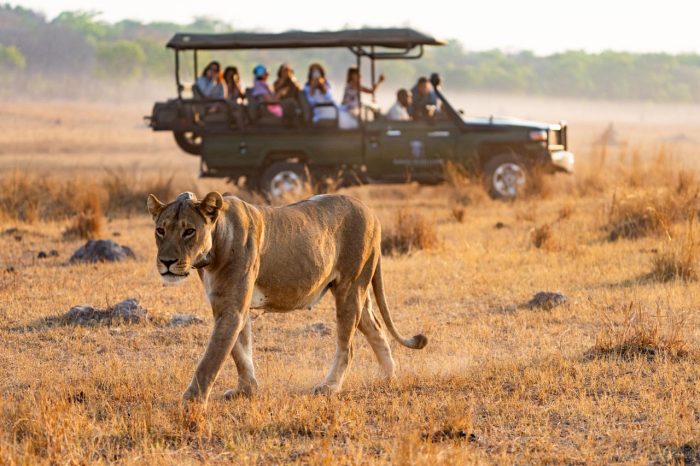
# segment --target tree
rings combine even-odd
[[[139,44],[133,41],[121,40],[116,42],[98,43],[96,48],[97,62],[97,74],[100,76],[120,79],[134,79],[140,76],[142,72],[142,68],[146,60],[145,53]]]
[[[23,70],[26,66],[26,58],[16,46],[5,46],[0,43],[0,69],[7,71],[18,71]]]
[[[82,34],[88,38],[94,40],[101,38],[107,35],[110,29],[110,25],[96,20],[96,18],[100,13],[96,11],[87,11],[79,10],[77,11],[64,11],[51,21],[51,24],[73,30]]]

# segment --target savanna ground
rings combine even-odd
[[[332,299],[328,296],[312,311],[261,315],[254,320],[255,358],[261,390],[254,399],[222,400],[223,391],[236,385],[235,365],[229,360],[216,383],[206,413],[182,413],[179,399],[205,346],[213,320],[201,286],[194,277],[180,287],[165,287],[155,272],[152,221],[145,212],[145,195],[152,190],[167,198],[181,191],[233,190],[221,180],[196,180],[197,160],[180,153],[168,135],[151,133],[139,123],[149,104],[7,103],[0,108],[0,339],[0,464],[73,464],[119,462],[129,464],[215,463],[430,464],[508,463],[696,463],[700,461],[700,289],[697,282],[696,236],[691,233],[697,204],[700,109],[578,102],[548,103],[503,99],[496,109],[524,117],[569,118],[572,146],[578,157],[577,174],[542,179],[524,199],[509,203],[491,201],[469,180],[457,176],[451,185],[436,187],[405,186],[363,187],[347,191],[375,208],[388,232],[395,229],[398,214],[420,217],[417,232],[401,225],[419,243],[411,253],[387,257],[383,267],[391,311],[402,333],[424,332],[431,340],[423,351],[411,351],[391,342],[398,368],[396,380],[386,384],[364,338],[356,336],[356,354],[342,395],[327,397],[310,395],[310,390],[328,371],[335,340],[318,322],[334,331]],[[50,319],[81,303],[103,308],[135,296],[154,318],[149,323],[72,326]],[[109,238],[133,248],[138,259],[118,264],[68,265],[68,257],[85,241],[79,235]],[[569,302],[550,310],[528,309],[523,303],[540,290],[562,291]],[[205,324],[174,328],[164,325],[175,314],[190,313],[205,319]],[[611,120],[615,122],[618,144],[605,147],[594,144]],[[54,249],[59,256],[37,259],[38,252]]]

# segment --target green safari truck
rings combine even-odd
[[[175,53],[175,75],[178,93],[176,98],[156,103],[148,120],[154,131],[172,131],[179,147],[187,153],[200,157],[200,175],[204,177],[224,177],[273,197],[301,190],[305,183],[321,184],[330,179],[340,184],[399,183],[410,181],[433,184],[445,180],[445,167],[450,162],[482,176],[486,188],[493,198],[514,198],[525,187],[532,169],[536,167],[552,172],[573,172],[574,156],[568,149],[566,123],[545,123],[502,118],[468,118],[452,106],[442,91],[439,71],[430,76],[431,91],[437,104],[429,117],[400,121],[391,120],[373,103],[360,101],[357,123],[353,128],[343,128],[339,123],[341,108],[335,105],[336,119],[314,121],[312,107],[302,93],[295,107],[298,123],[292,126],[264,112],[265,103],[254,102],[248,91],[243,101],[198,97],[194,86],[182,83],[180,78],[181,54],[193,53],[194,76],[198,76],[197,53],[201,50],[290,49],[301,48],[342,48],[354,54],[358,70],[365,59],[370,60],[371,81],[375,82],[375,62],[383,60],[415,60],[422,56],[425,47],[444,45],[442,41],[411,29],[348,29],[336,32],[289,32],[277,34],[245,33],[205,34],[178,33],[167,44]],[[193,91],[193,97],[184,97],[188,88]],[[221,111],[208,112],[216,105]]]

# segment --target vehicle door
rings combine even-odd
[[[375,179],[402,181],[406,180],[430,181],[443,175],[443,167],[447,160],[454,157],[455,143],[455,127],[450,121],[392,121],[380,119],[367,124],[365,142],[366,146],[365,161],[369,177]]]

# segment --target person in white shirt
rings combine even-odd
[[[386,115],[388,120],[397,121],[406,121],[411,119],[407,109],[411,107],[411,96],[409,92],[405,89],[400,89],[397,93],[397,100],[392,106],[389,110]]]

